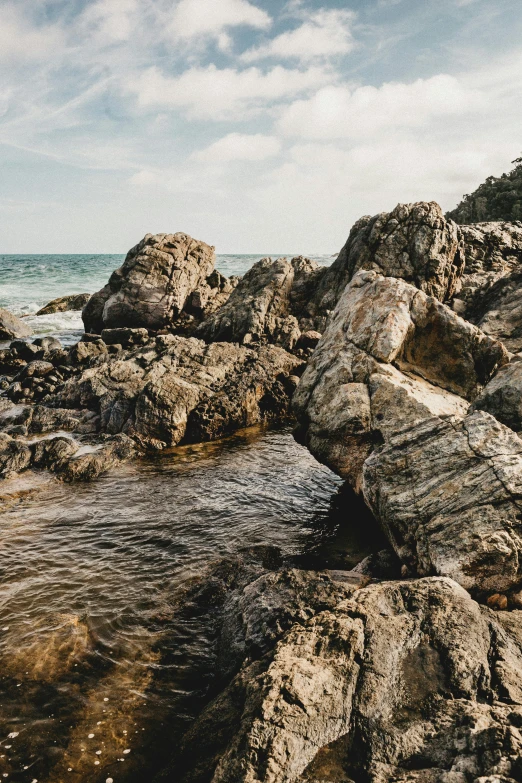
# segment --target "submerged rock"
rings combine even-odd
[[[33,330],[24,321],[8,311],[0,307],[0,340],[12,340],[16,338],[23,338],[31,336]]]
[[[87,293],[80,294],[74,294],[61,297],[52,300],[48,303],[35,314],[38,316],[52,314],[58,312],[81,310],[85,307],[89,300],[91,295]]]
[[[86,331],[100,334],[103,328],[138,327],[157,330],[176,321],[195,293],[200,291],[203,297],[208,296],[209,291],[221,292],[221,288],[213,289],[207,281],[214,271],[215,254],[213,248],[182,233],[172,234],[147,234],[141,242],[129,251],[122,267],[113,272],[107,285],[100,291],[94,294],[83,310],[82,316]]]

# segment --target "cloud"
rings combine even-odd
[[[204,163],[221,163],[235,160],[250,161],[260,161],[277,155],[281,149],[281,141],[275,137],[261,134],[250,134],[230,133],[204,149],[196,152],[191,156],[194,160]]]
[[[306,21],[295,29],[282,33],[263,45],[249,49],[240,56],[245,63],[267,58],[288,59],[296,59],[303,63],[347,54],[353,49],[354,45],[351,29],[351,25],[355,17],[354,12],[343,10],[321,10],[308,16]]]
[[[15,61],[24,62],[44,59],[50,53],[62,46],[64,38],[63,32],[58,25],[50,25],[35,27],[25,15],[17,8],[10,4],[6,4],[0,10],[0,61],[14,62]]]
[[[347,87],[331,85],[322,88],[311,98],[295,101],[283,111],[279,121],[279,129],[286,135],[310,139],[361,138],[375,135],[391,128],[419,128],[435,118],[461,115],[487,106],[487,99],[478,88],[469,86],[454,76],[442,74],[426,79],[419,79],[410,83],[389,82],[380,87],[362,86],[352,90]]]
[[[223,34],[226,29],[241,26],[246,26],[259,29],[266,29],[271,23],[271,17],[264,11],[246,0],[180,0],[173,12],[171,20],[168,26],[168,33],[176,40],[186,40],[201,37],[217,38],[220,42],[221,46],[228,45],[229,41]]]
[[[136,93],[140,107],[168,107],[185,109],[190,118],[222,120],[244,120],[256,114],[260,109],[280,100],[290,98],[326,83],[333,77],[324,68],[314,67],[305,70],[291,69],[277,66],[265,72],[255,67],[239,70],[231,68],[219,69],[212,64],[204,68],[194,67],[187,70],[179,76],[166,76],[158,68],[153,67],[127,81],[126,90]]]
[[[111,43],[128,40],[131,36],[135,25],[135,19],[138,15],[139,9],[138,0],[98,0],[88,6],[82,15],[81,21],[88,27],[92,28],[101,41]]]

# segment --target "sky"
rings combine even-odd
[[[500,175],[522,151],[522,0],[264,0],[0,0],[0,253],[124,253],[146,233],[183,231],[216,247],[218,253],[302,254],[335,253],[343,244],[353,223],[361,216],[391,210],[397,203],[434,199],[447,211],[491,174]]]

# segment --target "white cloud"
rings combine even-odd
[[[243,53],[241,59],[246,62],[251,62],[261,59],[272,57],[280,59],[296,59],[302,62],[307,62],[317,59],[322,59],[349,53],[354,45],[351,29],[351,24],[356,16],[353,12],[344,10],[329,10],[323,9],[309,16],[306,21],[295,29],[281,34],[263,45],[250,49]]]
[[[132,33],[139,8],[137,0],[96,0],[98,1],[88,5],[82,16],[82,22],[88,26],[92,27],[101,40],[110,43],[128,40]]]
[[[10,4],[6,4],[0,10],[0,61],[17,61],[24,62],[43,59],[50,53],[62,46],[64,37],[62,31],[58,25],[50,25],[39,27],[33,26],[20,10]]]
[[[250,134],[230,133],[204,149],[192,154],[193,159],[203,163],[221,163],[235,160],[250,161],[260,161],[277,155],[281,149],[281,141],[275,137],[261,134]]]
[[[271,18],[267,13],[246,0],[180,0],[174,10],[168,29],[171,36],[175,39],[193,39],[199,37],[213,37],[219,39],[227,28],[242,26],[247,26],[259,29],[265,29],[271,24]]]
[[[127,81],[126,87],[128,91],[136,93],[140,107],[163,106],[185,109],[190,117],[220,120],[245,119],[269,104],[313,89],[331,80],[331,75],[323,68],[313,67],[305,70],[291,69],[277,66],[266,72],[255,67],[239,70],[230,68],[219,69],[213,64],[205,68],[190,68],[177,77],[166,76],[158,69],[154,67]]]
[[[419,79],[411,83],[386,83],[380,87],[364,86],[352,90],[344,86],[325,86],[310,98],[296,101],[286,108],[280,117],[279,128],[286,135],[311,139],[362,138],[375,135],[391,128],[419,128],[435,118],[457,116],[485,107],[488,101],[478,88],[472,87],[453,76],[441,74],[427,79]]]

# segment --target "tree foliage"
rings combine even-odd
[[[490,221],[522,221],[522,156],[513,161],[514,166],[513,170],[498,177],[491,176],[472,193],[464,196],[462,200],[454,210],[448,212],[446,216],[461,224]]]

